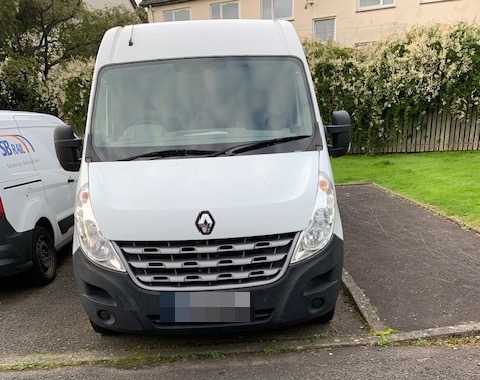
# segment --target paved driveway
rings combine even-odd
[[[384,324],[400,331],[407,331],[472,322],[480,322],[480,236],[474,232],[463,229],[458,225],[423,208],[403,200],[375,186],[369,185],[354,185],[337,187],[338,200],[345,234],[345,267],[376,308]]]

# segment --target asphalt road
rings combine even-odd
[[[41,379],[51,380],[56,379],[87,380],[129,380],[134,378],[140,380],[158,379],[167,380],[179,379],[186,380],[194,379],[217,380],[253,379],[266,380],[291,379],[314,380],[322,379],[337,380],[359,380],[390,379],[401,380],[424,379],[435,380],[458,379],[473,380],[480,379],[480,346],[465,346],[456,348],[440,347],[422,347],[404,346],[402,347],[372,347],[342,348],[300,353],[232,357],[218,360],[213,359],[172,363],[163,365],[125,369],[97,366],[66,367],[44,370],[13,372],[0,372],[0,380],[14,379],[18,380]]]

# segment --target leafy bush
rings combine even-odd
[[[84,133],[93,68],[93,60],[105,31],[115,26],[140,23],[145,12],[131,12],[124,5],[97,10],[91,10],[85,6],[83,0],[1,0],[0,5],[0,24],[2,28],[0,35],[0,108],[5,109],[44,112],[59,116],[72,126],[79,135]]]
[[[56,66],[52,69],[48,79],[42,87],[42,97],[46,103],[50,103],[58,116],[72,127],[77,135],[83,135],[85,129],[89,98],[94,67],[94,58],[87,60],[72,60],[60,65]]]
[[[373,154],[390,139],[397,140],[398,136],[406,136],[407,129],[413,123],[418,128],[422,127],[423,115],[435,108],[461,119],[468,118],[467,110],[469,106],[478,106],[480,99],[480,30],[478,26],[462,22],[455,25],[437,24],[415,27],[404,35],[391,35],[370,46],[354,49],[343,47],[335,43],[323,44],[313,40],[305,40],[303,43],[313,78],[321,112],[324,116],[335,109],[345,109],[351,113],[353,142],[366,153]]]
[[[17,109],[21,106],[34,109],[40,111],[48,112],[50,108],[39,101],[40,97],[39,90],[41,83],[38,73],[38,64],[33,58],[23,57],[6,60],[0,64],[0,108],[5,109]]]

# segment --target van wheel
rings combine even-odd
[[[90,319],[90,323],[94,331],[102,335],[109,336],[118,335],[119,333],[115,331],[104,328],[98,325],[92,321]]]
[[[317,321],[324,324],[329,322],[333,319],[335,312],[335,305],[330,311],[323,315],[318,318]]]
[[[36,226],[33,233],[31,252],[31,255],[33,263],[33,267],[31,270],[31,280],[36,284],[41,285],[45,285],[53,281],[56,275],[57,263],[57,257],[56,252],[52,238],[49,233],[44,227]]]

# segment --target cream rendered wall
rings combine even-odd
[[[349,46],[376,41],[384,35],[395,31],[402,32],[407,30],[414,25],[423,24],[433,21],[441,22],[480,21],[480,0],[444,0],[421,3],[422,0],[395,0],[395,6],[388,8],[381,8],[365,11],[357,11],[357,0],[294,0],[292,23],[300,37],[311,37],[313,33],[313,23],[315,19],[329,18],[333,17],[336,21],[335,30],[335,40]],[[210,4],[227,2],[226,1],[204,0],[195,0],[166,6],[151,6],[148,10],[149,22],[163,22],[163,11],[189,8],[191,20],[210,19]],[[260,0],[239,0],[239,16],[243,19],[257,19],[261,17]]]
[[[130,0],[85,0],[85,3],[92,8],[97,9],[101,9],[114,6],[123,5],[124,5],[127,9],[134,10],[134,8]]]
[[[163,6],[153,6],[148,9],[149,22],[163,22],[163,12],[170,10],[190,9],[190,16],[192,20],[210,19],[210,5],[218,3],[228,3],[229,1],[196,0],[187,2]],[[242,1],[238,1],[239,7],[239,17],[243,19],[260,19],[260,0],[244,0]]]
[[[419,25],[434,21],[452,23],[460,21],[480,21],[480,0],[455,0],[433,1],[423,3],[419,0],[395,0],[395,6],[390,8],[382,8],[365,11],[357,11],[357,0],[313,0],[305,2],[297,0],[295,6],[296,16],[293,23],[298,33],[301,37],[312,35],[313,25],[313,20],[326,17],[336,17],[336,26],[335,39],[339,42],[351,46],[357,43],[365,43],[378,40],[384,35],[395,31],[403,32],[415,25]],[[308,17],[305,13],[304,7],[306,2],[314,4],[307,6]]]

